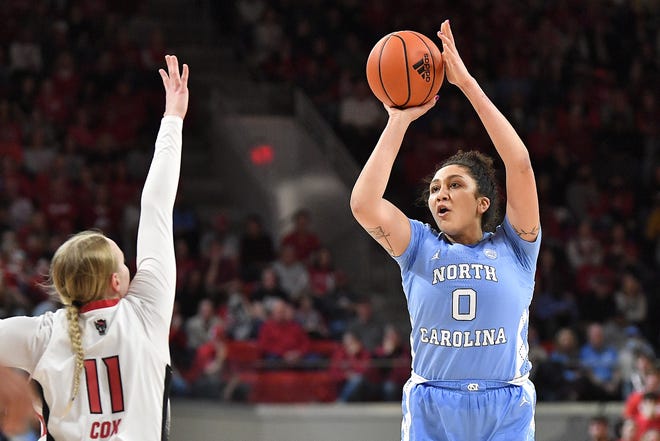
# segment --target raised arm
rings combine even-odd
[[[372,153],[361,172],[354,186],[351,196],[350,204],[353,215],[360,225],[389,253],[394,256],[401,255],[407,247],[410,240],[411,231],[407,216],[395,206],[384,198],[384,195],[396,157],[399,151],[405,134],[410,124],[416,119],[428,111],[437,101],[433,99],[424,105],[403,110],[385,106],[389,114],[389,119]]]
[[[180,171],[183,121],[188,108],[188,66],[184,64],[180,74],[177,57],[167,55],[165,59],[168,71],[159,69],[165,91],[165,111],[156,141],[154,154],[142,193],[140,217],[137,240],[137,270],[129,290],[129,294],[139,297],[151,306],[166,323],[170,321],[175,293],[176,267],[173,240],[173,223],[172,216],[178,185]]]
[[[528,151],[524,144],[510,123],[485,94],[477,82],[468,72],[456,48],[449,21],[445,19],[437,36],[443,41],[443,56],[447,80],[458,87],[467,97],[483,124],[504,164],[506,171],[506,187],[507,199],[506,214],[513,228],[521,238],[527,241],[534,241],[538,235],[540,227],[539,206],[535,179]]]

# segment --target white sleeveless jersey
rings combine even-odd
[[[81,308],[79,319],[82,331],[85,360],[79,391],[68,412],[72,389],[75,359],[68,334],[68,323],[63,309],[37,317],[15,317],[0,321],[0,364],[25,370],[40,385],[43,396],[42,413],[45,430],[42,439],[62,441],[83,440],[167,440],[169,422],[168,389],[170,360],[168,338],[175,291],[176,268],[173,243],[172,214],[180,172],[182,118],[167,115],[162,119],[152,162],[143,190],[137,244],[137,269],[125,298],[92,302]]]
[[[480,242],[470,246],[450,243],[426,224],[410,219],[411,239],[406,251],[395,259],[401,268],[403,285],[411,321],[412,379],[415,383],[434,381],[486,380],[521,384],[526,380],[531,367],[528,357],[528,311],[534,288],[534,277],[541,239],[541,232],[534,242],[526,242],[518,236],[505,217],[503,224],[498,226],[495,233],[486,233]]]

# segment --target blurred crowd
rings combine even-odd
[[[366,159],[382,128],[387,114],[368,89],[364,72],[368,51],[382,36],[394,30],[411,29],[433,36],[442,19],[450,17],[458,46],[469,69],[518,130],[528,146],[537,175],[541,206],[543,240],[531,313],[530,356],[540,400],[630,400],[625,418],[637,427],[652,427],[648,420],[651,398],[660,393],[657,382],[660,327],[657,317],[660,280],[660,145],[657,77],[660,73],[660,5],[653,1],[611,1],[443,2],[411,0],[404,7],[390,0],[308,0],[239,0],[211,3],[221,31],[235,44],[235,55],[250,67],[255,80],[287,83],[302,88],[339,133],[359,164]],[[144,178],[162,105],[161,86],[154,76],[166,51],[165,37],[140,2],[6,0],[0,3],[0,272],[0,317],[41,313],[59,307],[42,287],[52,253],[69,234],[84,228],[99,228],[117,241],[132,264],[139,207],[139,189]],[[410,366],[405,331],[379,320],[368,294],[355,292],[344,272],[313,227],[313,219],[303,206],[291,220],[290,230],[280,238],[267,231],[258,213],[234,219],[220,211],[213,219],[201,219],[182,195],[174,208],[178,282],[171,336],[175,394],[250,401],[259,380],[249,372],[323,372],[334,387],[330,400],[397,400]],[[461,146],[491,152],[490,141],[466,101],[451,84],[443,84],[437,108],[412,126],[393,174],[389,195],[413,217],[432,222],[425,207],[415,204],[433,164]]]
[[[399,328],[393,324],[381,321],[374,313],[372,298],[354,290],[341,267],[335,263],[332,253],[313,229],[311,215],[307,210],[302,209],[293,214],[288,231],[278,239],[265,229],[258,214],[248,214],[237,229],[226,215],[220,214],[200,234],[179,232],[175,245],[177,256],[177,294],[170,339],[175,373],[174,394],[231,400],[284,400],[296,394],[279,386],[279,392],[264,395],[255,391],[271,378],[276,382],[284,377],[267,373],[286,372],[295,377],[297,373],[324,373],[315,379],[330,382],[330,391],[318,400],[329,401],[398,400],[410,368],[409,350]],[[175,209],[175,223],[181,213]]]
[[[153,140],[163,108],[162,85],[155,81],[157,68],[162,66],[165,53],[163,34],[134,10],[122,8],[123,2],[116,2],[111,9],[105,2],[89,1],[65,2],[7,0],[0,4],[0,110],[0,317],[18,314],[38,314],[54,306],[42,286],[53,251],[71,234],[85,228],[98,228],[117,240],[126,249],[128,259],[134,258],[135,237],[139,208],[139,193],[153,149]]]

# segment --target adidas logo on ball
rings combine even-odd
[[[370,89],[378,99],[386,105],[402,109],[421,105],[428,102],[434,98],[441,86],[445,75],[441,52],[435,43],[423,34],[409,30],[402,30],[390,33],[381,38],[373,47],[367,59],[366,68],[366,76]]]
[[[419,73],[426,82],[429,82],[431,78],[430,71],[430,67],[429,54],[425,53],[421,59],[414,64],[413,63],[413,68]]]

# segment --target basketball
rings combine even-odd
[[[424,35],[414,31],[404,30],[390,33],[378,41],[372,49],[367,59],[366,70],[367,81],[373,93],[380,101],[389,106],[400,108],[414,107],[426,103],[436,95],[442,84],[444,77],[444,66],[442,60],[442,54],[434,42]]]

